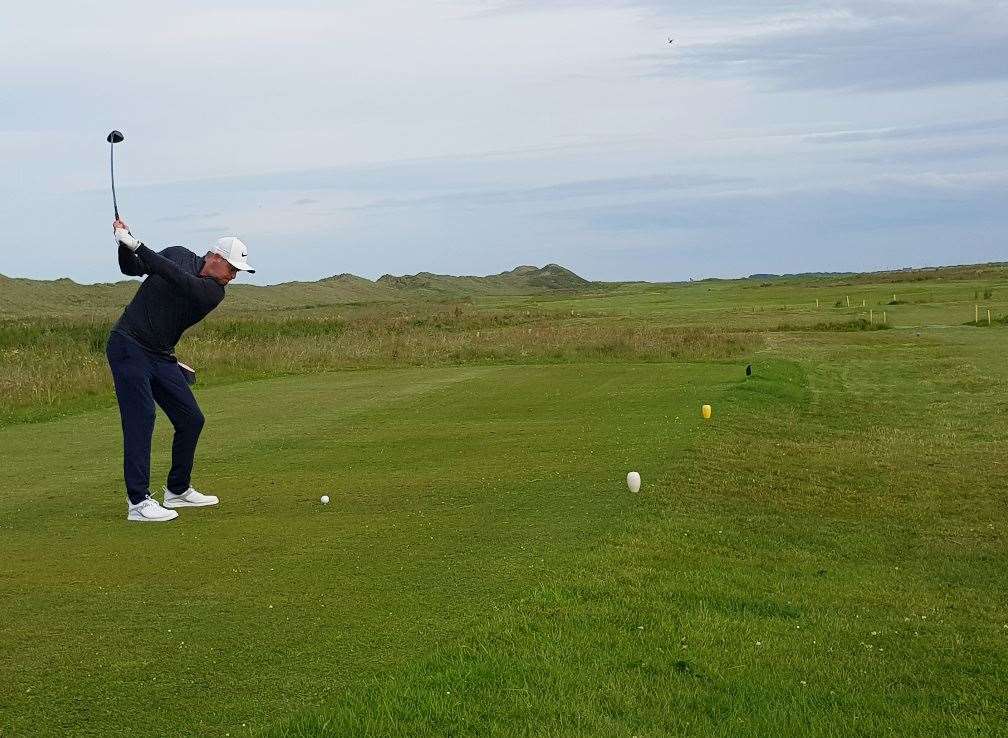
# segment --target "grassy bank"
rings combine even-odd
[[[566,314],[536,310],[493,310],[458,304],[424,303],[410,306],[384,304],[349,306],[320,314],[262,313],[245,317],[217,316],[194,328],[177,347],[179,357],[199,369],[200,381],[210,385],[276,376],[338,370],[417,366],[473,365],[503,363],[559,363],[579,361],[690,361],[728,359],[752,352],[760,343],[760,338],[748,332],[700,329],[599,317],[576,319]],[[25,318],[0,322],[0,424],[44,420],[110,404],[114,400],[103,347],[113,321],[100,319]]]

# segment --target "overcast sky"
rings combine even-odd
[[[635,0],[435,0],[84,2],[37,1],[6,8],[0,39],[0,274],[103,282],[119,279],[111,233],[107,131],[118,127],[127,138],[116,150],[120,210],[136,235],[156,248],[181,243],[202,254],[219,235],[237,235],[246,241],[261,284],[350,272],[373,278],[385,273],[489,274],[524,264],[562,263],[589,278],[663,280],[818,270],[853,270],[1008,259],[1008,2],[956,0],[730,2]]]

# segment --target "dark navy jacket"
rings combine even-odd
[[[224,287],[211,278],[198,276],[206,260],[181,246],[169,247],[158,253],[141,244],[135,253],[124,247],[119,246],[119,262],[122,273],[131,276],[148,275],[116,324],[112,329],[130,337],[152,352],[171,356],[178,341],[185,330],[198,322],[220,304],[225,294]]]

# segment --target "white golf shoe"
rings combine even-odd
[[[164,508],[156,499],[148,497],[139,503],[133,504],[127,498],[128,508],[128,521],[147,522],[166,522],[174,519],[179,516],[176,511]]]
[[[185,492],[177,494],[170,492],[167,488],[163,488],[164,494],[164,508],[170,508],[193,507],[201,507],[217,505],[219,502],[219,498],[212,495],[205,495],[190,486]]]

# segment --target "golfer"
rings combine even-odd
[[[222,238],[203,258],[180,245],[155,252],[133,237],[125,223],[117,219],[113,224],[120,268],[124,275],[147,276],[110,333],[106,349],[121,415],[124,449],[124,469],[129,521],[162,522],[176,518],[178,514],[173,508],[215,506],[219,497],[200,493],[190,485],[196,445],[205,420],[188,384],[196,379],[192,370],[179,363],[173,352],[181,334],[216,308],[225,297],[225,287],[241,271],[254,272],[247,262],[247,248],[237,237]],[[151,442],[155,419],[155,402],[162,408],[173,425],[172,464],[164,491],[163,505],[152,497],[149,488]]]

